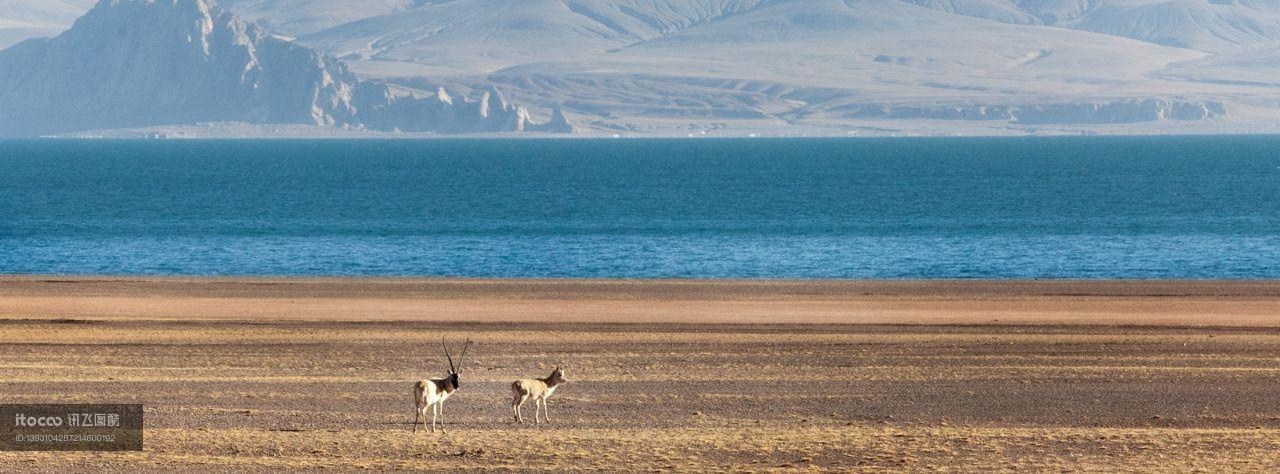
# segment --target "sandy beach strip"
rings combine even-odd
[[[949,281],[563,280],[332,278],[217,278],[0,276],[0,319],[75,319],[296,321],[405,321],[473,323],[530,322],[552,323],[735,324],[1084,325],[1221,326],[1280,327],[1280,281],[995,281],[991,280]]]

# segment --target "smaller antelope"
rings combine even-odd
[[[426,408],[432,407],[432,420],[431,431],[435,433],[437,414],[440,418],[442,431],[446,433],[443,409],[443,404],[449,396],[460,388],[459,379],[459,373],[471,342],[469,338],[465,344],[457,366],[455,366],[444,340],[442,338],[442,346],[450,366],[447,376],[443,378],[422,380],[416,383],[414,392],[415,410],[415,418],[413,426],[413,433],[417,431],[420,419],[425,424]]]
[[[551,422],[547,408],[547,400],[554,392],[559,385],[567,382],[562,369],[557,366],[550,376],[542,379],[522,379],[515,381],[512,385],[512,393],[513,397],[512,408],[516,423],[523,423],[521,408],[524,402],[531,398],[535,401],[535,423],[540,423],[538,416],[538,409],[541,408],[547,422]]]

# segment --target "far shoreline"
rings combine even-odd
[[[535,277],[352,275],[172,275],[20,273],[16,274],[0,274],[0,288],[10,285],[27,285],[43,283],[71,283],[89,285],[134,284],[168,285],[182,283],[216,284],[345,285],[391,285],[402,288],[418,286],[424,289],[463,286],[515,287],[552,286],[573,289],[609,287],[616,289],[650,287],[759,288],[803,286],[837,291],[855,291],[862,295],[928,294],[933,293],[998,294],[1032,296],[1068,295],[1075,296],[1228,296],[1248,294],[1280,296],[1280,279],[1212,278],[1207,279],[1185,278],[1156,279],[1152,278],[751,278],[729,277]]]
[[[177,277],[0,275],[0,320],[53,320],[281,322],[298,321],[353,322],[667,324],[756,325],[794,324],[881,325],[1143,326],[1280,328],[1280,280],[648,280],[626,279],[518,279],[287,277]]]
[[[25,137],[3,137],[0,141],[89,142],[160,142],[209,141],[338,141],[374,142],[381,141],[644,141],[709,141],[794,140],[897,140],[930,139],[1103,139],[1148,138],[1227,138],[1240,137],[1273,138],[1280,137],[1280,131],[1194,131],[1190,132],[1155,130],[1151,131],[1089,131],[1069,130],[1062,131],[1031,133],[905,133],[886,132],[862,134],[858,133],[778,134],[745,132],[738,134],[701,135],[675,134],[643,134],[614,136],[608,133],[578,132],[571,134],[535,133],[446,134],[412,133],[395,134],[387,132],[315,134],[243,135],[213,133],[205,135],[176,132],[170,135],[159,132],[138,133],[106,131],[91,131],[83,134],[73,133],[47,136]]]

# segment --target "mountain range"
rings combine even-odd
[[[67,31],[54,38],[28,40],[0,52],[0,126],[0,136],[40,136],[89,130],[237,121],[250,124],[300,124],[353,130],[453,133],[538,131],[571,131],[563,115],[555,114],[550,124],[533,123],[526,109],[509,104],[501,92],[492,88],[481,92],[476,100],[452,97],[442,87],[433,94],[413,94],[383,82],[358,79],[342,62],[314,50],[277,37],[203,0],[107,0],[90,10]]]
[[[260,26],[265,38],[318,52],[355,81],[384,88],[377,118],[346,121],[381,130],[482,131],[508,127],[421,127],[399,127],[423,106],[391,105],[395,97],[443,103],[444,98],[477,101],[500,90],[512,112],[523,105],[528,124],[560,108],[581,132],[640,134],[1139,133],[1267,132],[1280,118],[1280,95],[1274,90],[1280,59],[1280,2],[1272,0],[221,0],[218,5]],[[0,43],[57,33],[92,2],[82,0],[38,1],[0,0]],[[105,0],[110,3],[185,3],[205,0]],[[336,117],[311,121],[321,125],[345,123]]]

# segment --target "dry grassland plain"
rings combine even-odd
[[[142,403],[146,408],[145,451],[122,453],[0,453],[0,472],[129,470],[234,471],[318,470],[609,471],[1097,471],[1259,472],[1280,470],[1280,282],[836,282],[152,279],[8,277],[0,279],[0,392],[4,403]],[[459,343],[468,336],[477,342],[462,375],[462,390],[446,403],[449,434],[411,433],[413,381],[444,375],[441,337]],[[517,377],[543,376],[560,364],[570,380],[550,401],[551,424],[514,426],[509,409],[509,384]]]

